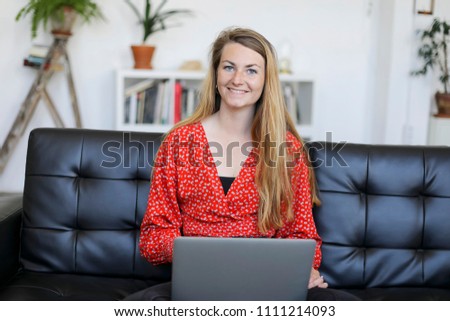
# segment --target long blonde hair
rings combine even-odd
[[[250,29],[234,27],[221,32],[211,48],[209,69],[203,84],[200,96],[200,101],[193,115],[175,125],[174,129],[182,126],[199,122],[218,111],[220,107],[220,94],[216,91],[217,77],[217,72],[224,46],[229,43],[238,43],[260,54],[265,59],[265,82],[264,89],[260,98],[256,104],[256,108],[251,130],[252,139],[257,145],[259,152],[255,178],[258,191],[260,197],[258,213],[258,226],[261,232],[265,233],[272,228],[277,229],[283,226],[283,219],[292,220],[294,215],[292,210],[293,198],[293,189],[291,183],[291,168],[287,165],[292,159],[292,155],[287,155],[280,153],[280,147],[285,145],[288,130],[302,143],[302,150],[309,168],[312,202],[316,205],[320,204],[316,191],[316,186],[314,173],[309,161],[308,154],[285,105],[278,73],[278,69],[275,49],[265,37]]]

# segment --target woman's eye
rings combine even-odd
[[[227,71],[232,71],[233,70],[233,66],[232,66],[226,65],[228,66],[224,66],[224,70]]]
[[[248,74],[254,75],[252,74],[257,74],[257,73],[256,69],[249,69],[247,70]]]

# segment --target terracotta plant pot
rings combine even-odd
[[[438,108],[438,113],[434,116],[439,117],[450,117],[450,94],[436,92],[435,96],[435,100]]]
[[[65,6],[60,9],[61,10],[58,14],[51,18],[52,33],[55,34],[67,35],[68,36],[72,35],[71,31],[76,20],[77,16],[76,11],[72,8],[68,6]]]
[[[152,69],[152,59],[155,48],[154,46],[140,45],[135,45],[131,46],[135,63],[134,66],[135,69]]]

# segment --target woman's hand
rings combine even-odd
[[[326,288],[328,287],[328,283],[325,282],[322,275],[321,277],[319,271],[312,269],[308,286],[308,290],[309,289],[316,287],[322,288]]]

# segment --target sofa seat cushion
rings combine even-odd
[[[83,300],[93,300],[97,301],[108,300],[121,300],[128,295],[157,283],[153,281],[125,278],[115,278],[92,276],[69,274],[60,274],[29,272],[19,272],[9,284],[0,286],[0,300],[11,300],[16,301],[27,300],[31,300],[35,301],[40,300],[46,301],[69,300],[74,301]]]
[[[341,289],[353,294],[363,300],[368,301],[446,301],[450,300],[450,289],[438,288],[431,288],[423,287],[425,288],[409,287],[391,287],[389,288],[377,288],[355,289]]]

